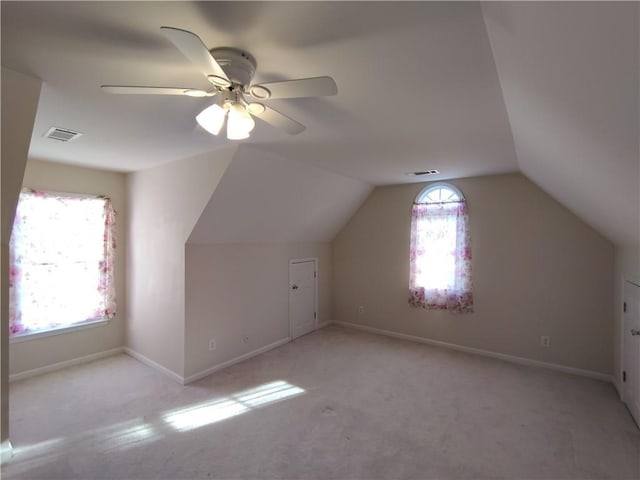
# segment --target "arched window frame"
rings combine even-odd
[[[465,200],[465,198],[461,191],[458,188],[451,184],[443,182],[439,182],[428,185],[419,192],[415,199],[415,203],[431,203],[426,201],[431,193],[437,190],[444,189],[450,190],[456,194],[458,198],[454,201]],[[452,201],[448,199],[445,199],[445,202]]]
[[[410,289],[409,302],[412,306],[435,310],[448,310],[461,313],[473,311],[473,301],[471,277],[471,247],[467,206],[465,197],[458,188],[448,183],[438,182],[427,186],[420,191],[414,201],[412,208],[410,256]],[[449,189],[453,194],[443,198],[434,198],[432,193]]]

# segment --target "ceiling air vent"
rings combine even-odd
[[[407,173],[406,175],[411,176],[422,176],[439,174],[440,173],[438,170],[432,169],[433,170],[420,171]]]
[[[77,138],[83,134],[78,132],[67,129],[56,127],[51,127],[43,136],[46,138],[48,138],[64,142],[68,142],[73,140]]]

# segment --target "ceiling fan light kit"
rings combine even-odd
[[[231,140],[239,140],[248,138],[255,125],[255,122],[251,115],[249,105],[242,99],[237,91],[229,91],[221,92],[217,102],[206,108],[196,116],[196,121],[208,132],[214,135],[218,135],[222,129],[226,119],[227,138]],[[259,110],[255,106],[265,107],[259,104],[252,104],[254,113]]]
[[[251,116],[242,105],[235,103],[229,109],[227,123],[227,138],[231,140],[236,140],[248,138],[255,125],[255,122]]]
[[[127,94],[183,95],[200,98],[216,96],[216,102],[205,109],[196,116],[196,121],[208,132],[216,136],[220,133],[226,120],[227,139],[238,140],[248,138],[255,125],[252,115],[292,135],[297,134],[305,130],[304,125],[261,103],[247,101],[243,95],[249,95],[261,101],[273,98],[296,98],[337,95],[337,87],[334,80],[327,76],[275,82],[264,84],[251,84],[257,65],[255,58],[248,52],[233,47],[220,47],[209,50],[198,36],[191,32],[171,27],[161,27],[161,31],[205,76],[215,89],[208,91],[187,88],[108,85],[103,85],[102,89],[109,93]]]
[[[205,109],[196,116],[196,120],[200,126],[213,135],[218,135],[220,132],[225,121],[226,111],[217,104],[213,104]]]

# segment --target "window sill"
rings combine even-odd
[[[93,321],[87,322],[80,324],[47,330],[21,334],[10,337],[10,344],[19,343],[32,340],[68,333],[75,331],[107,325],[111,321],[108,319],[100,319]]]

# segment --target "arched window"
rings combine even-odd
[[[471,247],[468,223],[467,205],[463,195],[457,188],[448,184],[439,183],[428,186],[419,193],[414,202],[412,209],[410,257],[410,292],[409,303],[416,307],[449,310],[460,312],[473,312],[473,303],[471,273]]]

